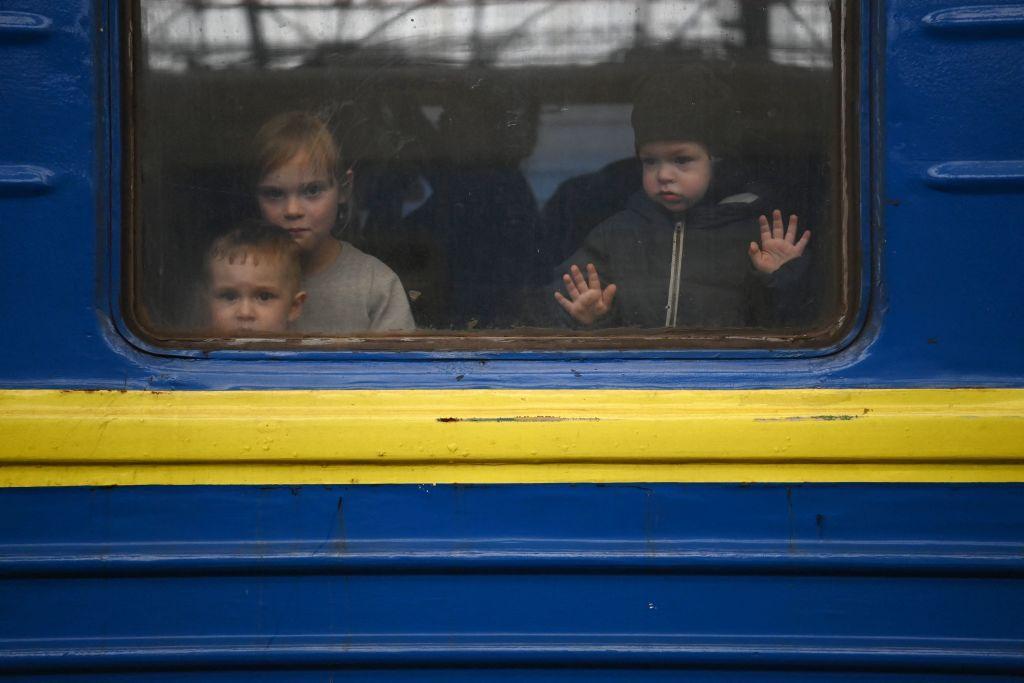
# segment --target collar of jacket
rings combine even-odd
[[[649,198],[641,189],[633,194],[628,201],[627,209],[639,214],[648,222],[664,226],[669,230],[681,219],[685,220],[687,229],[714,229],[741,220],[755,218],[766,211],[763,198],[755,195],[750,201],[738,202],[713,203],[703,200],[682,214],[673,214]]]

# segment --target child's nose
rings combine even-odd
[[[667,164],[659,164],[657,171],[657,178],[662,181],[666,182],[671,180],[673,176],[671,171],[671,167]]]
[[[289,195],[286,201],[285,210],[286,217],[300,217],[303,213],[301,201],[297,195]]]
[[[247,298],[242,298],[237,309],[237,318],[241,320],[253,320],[255,317],[255,307],[253,302]]]

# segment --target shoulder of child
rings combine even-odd
[[[641,198],[630,200],[626,207],[606,218],[595,226],[588,235],[587,240],[590,241],[594,240],[599,241],[606,240],[620,234],[624,231],[632,231],[646,223],[651,223],[658,219],[656,214],[650,207],[646,207]]]
[[[348,261],[354,271],[358,271],[366,289],[370,309],[369,313],[374,331],[391,330],[409,331],[415,328],[406,293],[397,274],[381,260],[355,247],[347,242],[343,242],[343,253],[349,252]]]
[[[346,242],[342,242],[343,247],[341,259],[344,266],[353,271],[362,271],[364,275],[369,275],[375,278],[385,277],[390,274],[394,276],[393,271],[384,263],[376,257],[363,251],[350,243]]]

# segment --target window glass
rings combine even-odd
[[[126,311],[145,336],[175,344],[229,345],[241,340],[311,338],[325,344],[453,345],[511,338],[524,345],[637,346],[824,344],[833,339],[852,306],[851,242],[841,188],[848,184],[843,149],[839,7],[828,0],[260,0],[141,0],[134,10],[132,101],[133,226],[127,237]]]

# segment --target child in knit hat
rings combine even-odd
[[[715,178],[716,154],[729,149],[737,137],[737,123],[722,115],[730,99],[724,87],[705,72],[697,72],[684,81],[679,74],[653,77],[641,87],[631,118],[637,155],[642,164],[642,190],[631,197],[625,209],[594,227],[578,250],[557,269],[564,291],[554,291],[554,298],[577,325],[710,328],[737,328],[780,324],[777,312],[795,287],[800,286],[801,260],[812,233],[806,229],[798,238],[798,217],[792,214],[785,225],[780,210],[768,212],[760,197],[749,193],[728,197],[715,204],[706,199]]]

